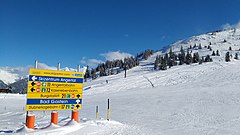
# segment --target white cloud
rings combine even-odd
[[[132,55],[128,53],[116,51],[115,52],[111,52],[100,54],[102,56],[107,60],[113,60],[122,59],[133,56],[134,55]]]
[[[57,67],[51,66],[48,65],[44,63],[39,63],[38,61],[38,69],[42,69],[51,70],[57,70]]]
[[[236,24],[231,25],[228,23],[224,24],[222,27],[223,30],[228,30],[233,28],[237,28],[240,29],[240,21]]]
[[[232,29],[234,27],[228,23],[227,23],[223,25],[222,28],[224,30]]]
[[[101,63],[105,63],[101,60],[93,59],[88,59],[85,57],[83,57],[80,61],[81,64],[87,65],[91,67],[94,67]]]
[[[105,58],[105,62],[107,60],[111,60],[109,61],[113,60],[122,59],[133,56],[134,55],[132,55],[128,53],[117,51],[113,52],[110,52],[101,54],[99,55]],[[89,67],[94,67],[101,63],[104,63],[104,61],[97,59],[87,59],[86,57],[82,57],[82,59],[80,61],[81,64],[91,66]]]
[[[235,28],[236,28],[240,29],[240,21],[236,24]]]
[[[96,66],[101,63],[105,63],[101,60],[93,59],[89,59],[88,61],[88,65],[91,66]]]
[[[87,64],[86,57],[82,57],[82,59],[80,61],[81,64]]]

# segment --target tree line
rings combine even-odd
[[[144,60],[148,59],[154,52],[153,50],[148,49],[141,53],[136,55],[135,57],[131,56],[133,57],[124,58],[122,61],[122,59],[112,60],[113,61],[107,60],[106,62],[98,64],[99,65],[95,68],[89,69],[89,67],[88,65],[84,76],[86,82],[88,79],[92,79],[93,80],[99,77],[112,75],[120,73],[121,71],[125,71],[130,69],[139,65],[139,60],[145,59]]]
[[[190,51],[190,49],[193,49],[197,47],[195,44],[193,48],[190,44],[190,46],[187,50],[187,54],[184,50],[182,46],[181,47],[180,52],[178,54],[174,52],[173,52],[171,48],[170,49],[169,53],[165,53],[164,55],[160,55],[156,57],[154,64],[154,69],[157,70],[166,70],[167,68],[171,68],[173,66],[186,64],[188,65],[193,63],[197,63],[202,64],[204,62],[212,62],[212,57],[211,59],[210,55],[200,57],[198,53],[198,52],[192,54]],[[197,49],[202,49],[201,44],[200,44]],[[209,47],[208,48],[209,50],[213,50]],[[218,54],[218,49],[217,52]]]

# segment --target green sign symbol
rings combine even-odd
[[[46,87],[46,82],[42,82],[42,86],[45,87]]]
[[[42,88],[41,92],[46,92],[46,88]]]
[[[70,105],[66,105],[66,109],[70,109]]]
[[[66,98],[70,98],[71,97],[70,94],[66,94]]]

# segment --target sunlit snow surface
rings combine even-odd
[[[80,112],[80,120],[79,124],[74,122],[67,124],[70,120],[71,111],[59,111],[59,125],[50,125],[50,111],[39,111],[33,112],[36,116],[35,128],[34,132],[24,127],[25,119],[25,110],[26,95],[8,94],[0,94],[0,100],[1,104],[0,111],[0,133],[5,134],[11,134],[15,133],[22,134],[94,134],[134,134],[162,134],[171,135],[188,134],[190,135],[195,134],[199,135],[206,134],[238,134],[240,131],[240,83],[240,61],[233,61],[229,63],[223,62],[219,62],[205,63],[201,65],[186,65],[173,67],[165,71],[156,71],[152,70],[152,65],[148,64],[151,60],[146,61],[141,62],[141,66],[132,69],[127,72],[127,78],[123,78],[123,73],[107,77],[103,77],[90,82],[85,83],[85,87],[89,88],[83,92],[83,107]],[[111,102],[111,121],[106,121],[107,110],[106,106],[108,97]],[[99,114],[100,120],[95,121],[95,107],[99,105]],[[146,79],[146,77],[154,84],[154,88]],[[106,79],[110,81],[106,84]]]

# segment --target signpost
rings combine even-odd
[[[81,72],[73,72],[54,70],[48,70],[30,69],[28,84],[27,100],[26,109],[27,111],[44,110],[80,110],[82,106],[82,94],[83,80],[84,74]]]

